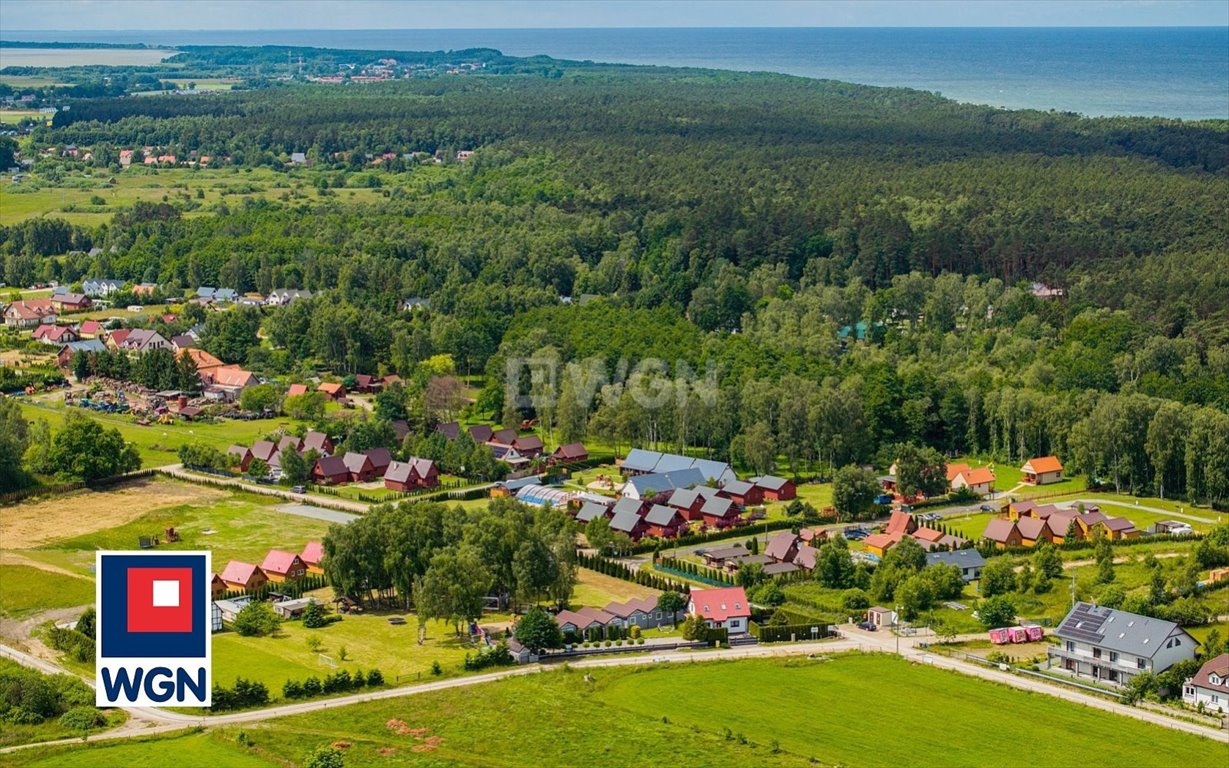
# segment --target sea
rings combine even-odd
[[[4,40],[133,43],[168,45],[274,45],[387,50],[454,50],[477,47],[494,48],[513,56],[543,55],[570,60],[773,72],[881,86],[901,86],[936,92],[957,101],[1005,107],[1064,111],[1093,116],[1134,115],[1195,119],[1229,119],[1229,27],[1082,28],[688,28],[176,31],[3,31]]]

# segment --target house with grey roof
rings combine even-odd
[[[702,473],[696,468],[686,468],[665,472],[634,476],[628,479],[623,488],[622,494],[636,499],[648,499],[660,493],[669,493],[679,488],[690,488],[703,485],[705,481]]]
[[[980,579],[981,572],[987,562],[978,550],[970,548],[950,551],[931,551],[926,554],[926,566],[943,564],[954,565],[960,568],[963,581],[967,583],[974,580]]]
[[[714,482],[720,485],[737,480],[737,477],[727,463],[705,459],[697,459],[676,454],[671,454],[637,448],[631,450],[621,464],[620,469],[624,475],[630,476],[653,473],[663,473],[686,469],[697,469],[702,473],[704,483]]]
[[[1077,677],[1085,677],[1115,685],[1123,685],[1140,672],[1162,673],[1176,663],[1195,659],[1198,642],[1182,628],[1172,622],[1079,601],[1053,633],[1062,643],[1048,650],[1049,668],[1062,670]]]
[[[592,501],[585,501],[577,512],[576,519],[578,522],[586,524],[595,519],[605,517],[611,511],[608,505]]]
[[[82,288],[84,294],[93,298],[105,297],[120,290],[123,285],[123,281],[112,279],[88,279],[83,281]]]

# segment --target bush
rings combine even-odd
[[[370,669],[367,674],[367,687],[376,687],[384,685],[384,678],[379,669]]]
[[[319,602],[313,602],[308,605],[303,614],[302,620],[304,628],[320,628],[327,625],[324,609]]]
[[[97,708],[89,706],[77,706],[67,711],[60,719],[60,725],[67,729],[79,731],[87,731],[106,725],[106,718]]]
[[[439,676],[443,674],[443,670],[442,667],[438,661],[433,661],[431,667],[431,674],[434,676]]]
[[[316,676],[311,676],[304,681],[303,688],[305,696],[313,696],[320,695],[323,691],[323,686],[320,680]]]
[[[863,610],[870,607],[870,599],[864,590],[856,589],[849,589],[842,593],[841,604],[845,610],[854,611]]]
[[[275,633],[280,623],[279,618],[269,603],[261,601],[252,601],[245,605],[238,613],[233,625],[236,632],[243,636],[266,636]]]
[[[295,699],[304,697],[304,686],[297,681],[289,680],[283,684],[283,697],[287,699]]]
[[[476,655],[467,654],[463,663],[463,668],[467,670],[478,670],[493,666],[505,666],[513,664],[514,660],[506,644],[501,642],[489,651],[481,652]]]

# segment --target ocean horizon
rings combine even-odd
[[[907,87],[934,92],[958,101],[1016,109],[1056,110],[1094,116],[1140,115],[1188,119],[1229,119],[1229,27],[982,27],[890,28],[825,27],[821,28],[653,28],[366,30],[179,30],[5,31],[5,41],[143,43],[154,45],[275,45],[408,51],[495,48],[510,56],[543,55],[566,60],[768,72],[881,86]]]

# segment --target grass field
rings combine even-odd
[[[165,768],[168,755],[174,755],[174,764],[183,768],[203,768],[207,766],[225,766],[229,768],[265,768],[282,764],[263,757],[256,750],[248,751],[236,744],[233,738],[228,741],[211,734],[194,733],[169,739],[135,740],[68,752],[58,751],[48,756],[45,750],[30,750],[6,756],[9,765],[37,766],[41,768],[95,768],[106,765],[134,768]]]
[[[180,446],[190,443],[203,443],[225,451],[231,443],[249,445],[280,429],[292,429],[299,423],[288,417],[247,421],[226,420],[216,423],[192,423],[176,422],[170,425],[143,426],[136,424],[132,416],[102,414],[84,409],[73,409],[109,427],[118,428],[125,440],[136,445],[144,467],[160,466],[178,463],[177,452]],[[62,426],[67,407],[26,399],[21,402],[23,415],[28,420],[46,419],[54,430]]]
[[[359,187],[336,189],[335,196],[321,197],[313,187],[317,171],[301,168],[286,172],[264,169],[212,168],[202,169],[183,167],[154,169],[142,167],[126,169],[116,175],[105,169],[95,169],[73,174],[52,187],[37,174],[19,184],[0,184],[0,225],[9,225],[31,217],[54,215],[78,224],[98,225],[110,220],[114,214],[138,201],[155,202],[191,202],[198,207],[185,212],[185,216],[209,215],[216,204],[241,205],[244,199],[286,200],[311,205],[344,202],[371,202],[383,199],[385,189],[398,186],[417,191],[429,180],[454,171],[430,167],[416,168],[412,174],[382,175],[386,188]],[[103,206],[90,203],[93,196],[101,196],[106,202]]]
[[[348,616],[322,629],[305,629],[299,621],[284,622],[277,637],[243,637],[231,632],[215,635],[213,641],[213,672],[216,680],[229,685],[237,675],[267,683],[273,698],[280,698],[283,683],[289,679],[301,680],[310,675],[321,677],[340,668],[349,670],[379,668],[390,684],[432,679],[431,670],[433,662],[439,662],[446,676],[460,675],[464,655],[478,652],[466,639],[456,637],[451,625],[443,622],[428,622],[426,643],[418,645],[418,620],[410,613],[405,625],[392,625],[387,622],[389,614],[361,614]],[[508,622],[506,614],[485,617],[483,625]],[[317,637],[323,643],[319,651],[309,650],[307,637]],[[344,646],[348,660],[341,661],[338,654]]]
[[[26,118],[37,118],[41,117],[46,118],[46,115],[42,115],[36,110],[15,110],[5,109],[0,111],[0,125],[16,125]]]
[[[579,568],[577,583],[570,603],[575,606],[587,606],[601,608],[613,601],[624,602],[632,598],[647,597],[657,597],[661,593],[657,590],[583,568]]]
[[[220,572],[229,560],[237,559],[260,564],[271,547],[299,553],[308,540],[321,540],[328,528],[328,522],[277,511],[271,508],[278,499],[239,493],[222,495],[203,504],[186,504],[149,511],[133,521],[116,527],[50,543],[44,549],[64,553],[67,564],[81,568],[93,563],[93,552],[97,549],[135,549],[140,536],[160,533],[173,525],[182,538],[180,542],[162,544],[158,550],[209,550],[213,552],[213,567]]]
[[[220,765],[238,765],[255,753],[276,763],[299,765],[317,746],[345,740],[347,766],[534,766],[589,765],[944,766],[1072,765],[1072,757],[1095,745],[1097,765],[1157,766],[1218,764],[1224,745],[1067,702],[884,656],[843,655],[827,660],[762,660],[599,670],[588,684],[580,672],[552,672],[463,689],[364,704],[242,727],[253,748],[239,745],[240,728],[119,746],[92,746],[14,754],[15,766],[153,765],[152,756],[173,754],[182,766],[202,756]],[[1016,727],[991,728],[991,723],[1046,722],[1045,738],[1021,738]],[[910,701],[931,726],[890,704]],[[418,733],[397,734],[388,723],[399,719]],[[734,696],[738,706],[720,706]]]
[[[0,564],[0,615],[12,618],[18,618],[41,611],[82,605],[93,602],[96,593],[93,582],[84,578],[77,578],[24,565]]]

